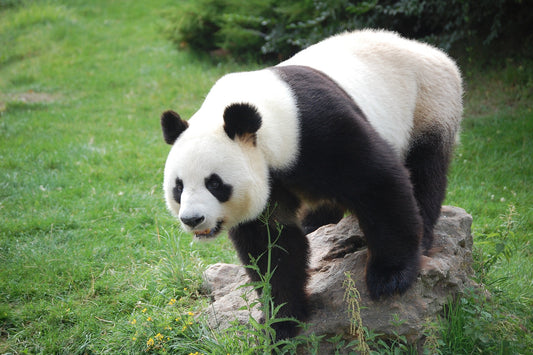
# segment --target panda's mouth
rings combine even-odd
[[[195,238],[202,239],[212,238],[218,235],[222,229],[222,227],[223,221],[218,221],[216,226],[214,228],[201,231],[194,231]]]

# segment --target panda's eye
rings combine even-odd
[[[216,174],[213,174],[205,179],[205,185],[212,195],[216,197],[220,202],[225,202],[229,200],[232,194],[233,189],[231,185],[224,183],[220,176]]]
[[[173,189],[173,196],[176,202],[180,203],[181,197],[183,190],[183,183],[181,179],[177,178],[176,181],[175,185]]]
[[[219,176],[215,174],[212,174],[208,179],[207,178],[205,183],[208,190],[217,190],[221,187],[222,183],[222,182]]]

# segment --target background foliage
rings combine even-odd
[[[520,0],[481,0],[477,1],[459,0],[442,1],[438,0],[364,0],[360,1],[346,0],[249,0],[245,2],[238,0],[194,0],[176,10],[172,17],[173,24],[168,29],[169,36],[181,46],[187,45],[199,51],[222,49],[239,58],[283,58],[328,36],[346,30],[368,27],[395,30],[411,38],[423,39],[448,49],[459,41],[479,40],[485,45],[493,44],[496,39],[505,39],[519,45],[532,53],[533,34],[528,29],[533,21],[533,2]]]

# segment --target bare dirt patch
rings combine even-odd
[[[3,95],[2,101],[13,101],[27,103],[45,103],[52,102],[58,99],[60,96],[51,94],[47,93],[37,92],[30,90],[22,93],[20,93]]]
[[[5,111],[9,103],[26,104],[30,105],[33,104],[44,104],[53,102],[59,99],[60,95],[41,92],[36,92],[32,90],[28,90],[28,91],[20,93],[16,93],[4,94],[0,93],[0,113]]]

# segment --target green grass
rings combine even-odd
[[[200,287],[202,270],[214,261],[236,262],[235,255],[226,237],[209,244],[191,244],[190,236],[181,234],[165,207],[161,191],[162,171],[168,148],[164,143],[159,129],[159,114],[170,107],[188,118],[201,103],[210,86],[224,73],[247,68],[228,62],[217,64],[177,50],[163,35],[168,12],[180,2],[168,0],[144,1],[43,1],[4,2],[0,3],[0,353],[134,353],[146,350],[153,339],[152,350],[246,353],[254,343],[251,339],[214,333],[191,317],[208,302]],[[494,297],[489,301],[465,297],[468,306],[458,308],[468,320],[477,320],[474,334],[443,320],[442,335],[452,328],[454,337],[471,340],[472,353],[508,348],[515,352],[533,348],[532,334],[533,280],[532,234],[533,228],[533,146],[532,78],[526,66],[510,61],[504,67],[485,72],[473,68],[468,73],[467,109],[462,138],[451,173],[447,203],[463,207],[474,216],[477,278],[487,284]],[[441,346],[443,352],[453,353],[455,348],[450,344]],[[510,206],[516,210],[508,220]]]
[[[533,104],[533,73],[530,69],[532,62],[508,59],[505,64],[489,69],[473,68],[467,65],[466,76],[468,90],[465,99],[465,117],[461,139],[450,174],[448,194],[446,203],[461,206],[473,215],[474,255],[474,267],[476,280],[485,285],[492,295],[490,301],[474,293],[467,295],[448,306],[441,336],[445,339],[444,353],[457,354],[487,353],[504,354],[528,354],[533,347],[533,282]]]
[[[113,336],[117,327],[143,304],[162,304],[182,293],[184,288],[199,284],[201,263],[234,260],[227,242],[213,246],[190,246],[188,236],[182,236],[180,247],[188,251],[183,262],[189,274],[180,272],[176,279],[169,279],[168,265],[177,247],[165,234],[178,234],[164,206],[161,190],[162,171],[168,148],[163,142],[159,126],[159,114],[174,104],[187,116],[201,101],[206,89],[224,72],[234,69],[229,66],[218,68],[205,63],[196,63],[186,54],[178,55],[162,35],[163,13],[175,3],[162,1],[146,3],[125,1],[75,2],[28,2],[23,6],[4,9],[0,14],[0,109],[0,266],[0,352],[79,352],[93,349],[98,352],[129,348],[122,338]]]

